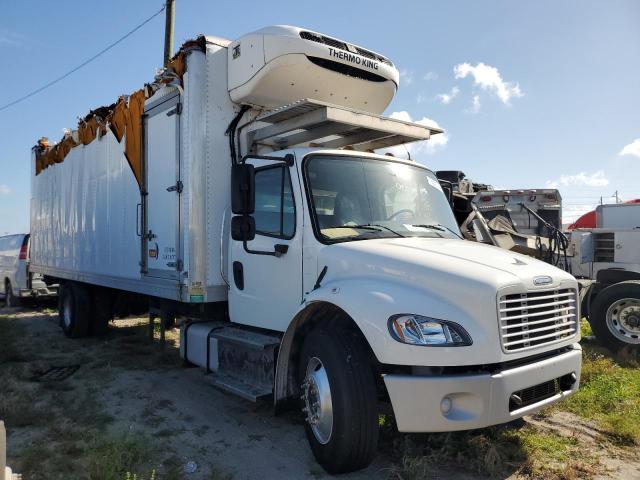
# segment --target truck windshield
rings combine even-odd
[[[397,162],[360,157],[314,155],[306,162],[306,174],[313,205],[311,209],[315,224],[323,242],[328,243],[376,238],[409,237],[460,237],[460,232],[448,202],[434,174],[422,168]]]

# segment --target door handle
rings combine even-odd
[[[176,183],[176,184],[166,188],[166,191],[169,192],[177,192],[178,194],[182,193],[183,189],[183,184],[179,179]]]
[[[136,207],[136,232],[137,236],[141,237],[142,235],[142,227],[140,222],[141,216],[141,210],[142,204],[138,203]]]
[[[288,252],[289,246],[290,245],[282,244],[277,244],[275,245],[274,246],[274,252],[276,257],[280,257]]]

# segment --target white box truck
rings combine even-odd
[[[581,297],[582,311],[589,321],[596,338],[612,351],[626,350],[630,352],[640,350],[640,204],[623,204],[601,205],[596,208],[596,228],[579,228],[572,231],[570,236],[571,268],[581,285]]]
[[[181,315],[181,356],[206,370],[213,384],[252,400],[271,396],[277,411],[291,405],[304,411],[306,433],[316,459],[328,472],[347,472],[367,466],[376,452],[379,413],[388,405],[400,432],[438,432],[471,429],[508,422],[565,398],[578,388],[581,364],[577,282],[572,276],[545,263],[494,247],[463,240],[446,197],[432,171],[415,162],[373,153],[376,149],[429,138],[441,129],[380,117],[397,90],[399,74],[392,62],[378,53],[320,33],[294,27],[278,26],[263,29],[232,42],[208,36],[187,43],[154,83],[111,106],[93,111],[54,148],[42,140],[34,150],[31,221],[33,270],[60,281],[60,324],[68,336],[77,337],[102,331],[113,315],[152,308],[166,319]]]

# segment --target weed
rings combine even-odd
[[[141,476],[144,465],[150,460],[152,451],[150,441],[142,435],[126,434],[117,434],[105,436],[95,436],[86,447],[84,453],[87,459],[87,473],[89,480],[110,480],[135,479],[140,480],[145,479],[149,476]],[[150,471],[151,478],[155,478],[155,472]]]
[[[447,468],[464,469],[473,473],[495,477],[512,474],[518,472],[536,477],[562,476],[567,463],[579,449],[577,440],[546,432],[540,431],[531,425],[523,428],[495,427],[469,432],[454,432],[443,434],[408,435],[397,438],[394,443],[394,449],[397,459],[390,471],[390,477],[406,480],[428,478]]]
[[[581,386],[575,395],[562,405],[562,408],[589,419],[596,420],[614,441],[624,444],[640,444],[640,366],[635,362],[611,356],[604,350],[597,346],[584,345],[581,381]]]

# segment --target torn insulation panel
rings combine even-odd
[[[43,170],[54,164],[63,162],[68,153],[76,146],[87,145],[111,131],[119,143],[125,140],[124,154],[139,186],[142,186],[142,118],[145,100],[151,96],[162,84],[181,84],[186,68],[186,55],[195,50],[205,52],[206,40],[204,36],[199,36],[195,39],[185,42],[166,68],[157,76],[152,84],[147,84],[141,89],[128,96],[121,96],[115,104],[96,108],[79,120],[77,132],[66,134],[60,142],[51,146],[45,137],[41,138],[33,149],[35,153],[35,174],[39,175]]]

